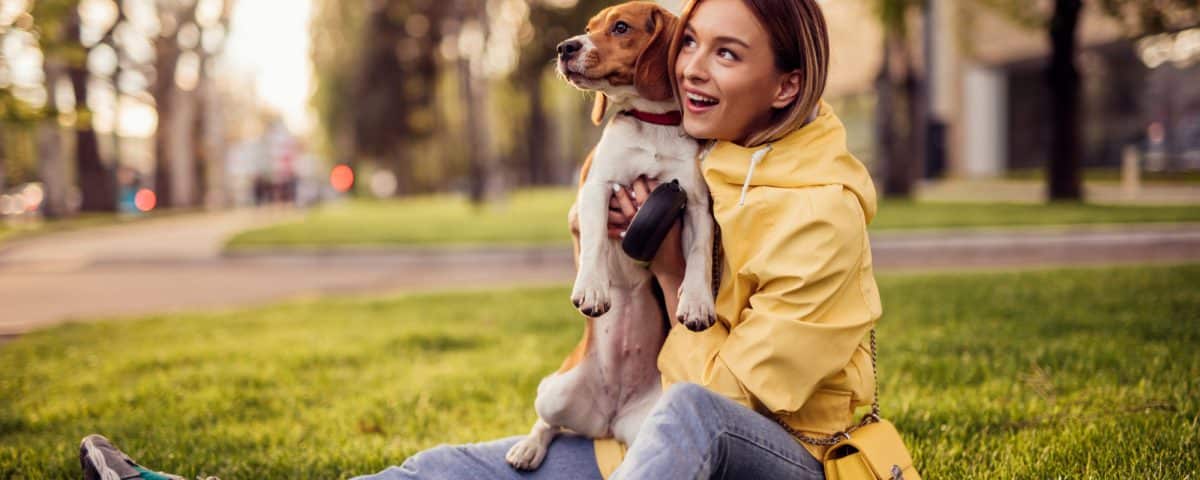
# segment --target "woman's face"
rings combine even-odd
[[[799,74],[780,72],[776,67],[768,33],[752,11],[740,0],[704,0],[697,5],[685,27],[674,73],[679,87],[678,95],[683,104],[683,127],[688,134],[696,138],[726,140],[740,143],[749,135],[767,126],[771,119],[772,108],[785,108],[797,94]]]

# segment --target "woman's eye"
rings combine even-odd
[[[619,21],[612,27],[612,32],[616,34],[623,34],[627,32],[629,27],[628,24],[623,21]]]
[[[685,47],[691,47],[695,46],[695,40],[689,35],[685,34],[682,38],[682,46]]]
[[[739,58],[731,50],[722,48],[718,50],[718,55],[729,60],[736,60]]]

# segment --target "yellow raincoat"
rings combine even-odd
[[[699,334],[678,325],[670,332],[658,358],[664,388],[678,382],[693,382],[764,414],[774,413],[796,429],[819,437],[840,431],[854,422],[854,407],[871,404],[875,381],[866,336],[882,313],[866,227],[876,213],[876,192],[865,166],[847,151],[844,127],[827,103],[821,102],[816,119],[768,146],[745,148],[727,141],[718,142],[700,164],[709,189],[724,251],[716,308],[718,323]],[[595,441],[597,461],[606,479],[619,464],[626,447],[608,438]],[[824,448],[802,444],[819,459]]]

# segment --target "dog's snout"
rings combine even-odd
[[[576,39],[569,39],[558,44],[557,51],[561,59],[568,60],[578,51],[582,48],[582,42]]]

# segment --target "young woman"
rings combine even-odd
[[[402,464],[365,479],[546,478],[780,478],[821,479],[823,447],[799,441],[801,436],[826,437],[853,424],[854,407],[871,404],[875,379],[866,338],[881,313],[866,228],[876,209],[875,189],[864,166],[847,151],[843,126],[821,97],[826,79],[829,51],[826,27],[816,0],[691,0],[684,10],[671,47],[673,82],[683,107],[683,127],[693,137],[710,140],[701,163],[719,229],[720,283],[716,303],[718,323],[704,332],[692,332],[674,322],[658,359],[666,392],[630,447],[565,435],[553,442],[542,466],[534,472],[517,472],[506,463],[505,454],[521,437],[457,446],[442,446],[416,454]],[[684,266],[677,224],[650,266],[666,293],[667,311],[674,312]],[[629,190],[613,195],[609,234],[617,237],[657,182],[640,178]],[[119,464],[127,459],[101,437],[88,437],[81,454],[86,471],[91,457]]]

